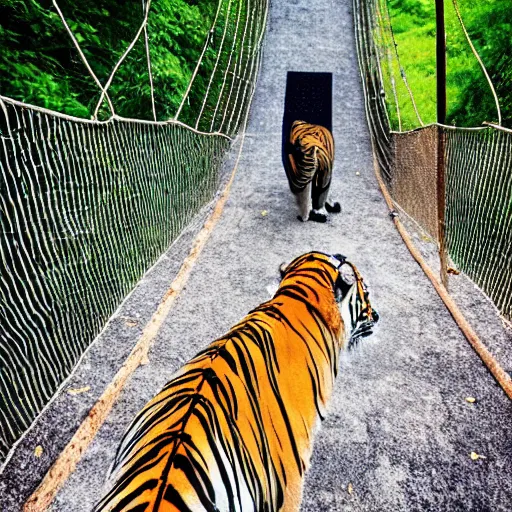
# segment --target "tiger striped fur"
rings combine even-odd
[[[311,220],[324,223],[327,219],[327,215],[321,211],[325,208],[326,212],[341,212],[339,203],[332,204],[327,200],[331,183],[334,160],[334,141],[331,132],[323,126],[310,124],[300,120],[295,120],[292,125],[287,150],[288,159],[285,168],[291,191],[295,195],[299,208],[299,219],[303,221]]]
[[[378,317],[371,307],[366,289],[357,270],[342,257],[315,252],[298,257],[282,271],[282,281],[274,297],[253,310],[224,336],[211,344],[180,369],[160,393],[153,398],[137,416],[121,440],[111,471],[110,490],[96,507],[95,512],[213,512],[298,512],[302,494],[302,480],[310,458],[313,436],[319,419],[323,418],[336,375],[340,349],[356,337],[367,335]]]

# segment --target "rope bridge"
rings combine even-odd
[[[142,3],[140,26],[108,77],[102,81],[95,74],[75,34],[55,0],[52,6],[100,92],[92,121],[73,117],[0,96],[0,224],[0,257],[2,262],[0,285],[0,463],[58,389],[126,295],[202,206],[212,199],[218,187],[219,168],[233,138],[244,128],[260,62],[260,53],[267,12],[267,0],[219,0],[215,17],[181,102],[172,119],[158,122],[159,113],[152,75],[148,26],[151,22],[151,0]],[[140,43],[146,50],[153,121],[122,118],[114,109],[123,100],[112,95],[110,88],[122,63]],[[189,99],[198,97],[199,86],[206,90],[198,102]],[[108,112],[107,120],[98,120],[102,112]]]
[[[423,230],[439,244],[439,220],[446,219],[445,242],[449,256],[458,268],[466,273],[492,300],[505,319],[512,320],[512,130],[494,125],[475,128],[458,128],[433,124],[424,126],[400,59],[390,20],[387,4],[384,0],[354,0],[357,48],[365,98],[366,112],[379,169],[397,209],[407,214]],[[421,128],[405,132],[401,131],[400,112],[396,81],[392,72],[392,61],[396,62],[407,92],[404,96],[410,100]],[[439,202],[439,171],[437,155],[440,137],[444,138],[445,150],[442,156],[446,186],[444,201]],[[390,109],[397,113],[399,132],[392,129],[389,113]],[[496,101],[498,118],[501,118],[498,101],[491,83],[493,95]],[[453,1],[458,19],[462,23],[457,3]],[[466,29],[461,25],[473,51]],[[438,206],[444,202],[445,206],[441,212]],[[393,52],[387,52],[385,48],[394,48]]]
[[[220,0],[179,103],[169,115],[169,106],[161,103],[158,89],[167,85],[155,80],[152,71],[159,64],[151,55],[152,26],[156,0],[141,2],[140,25],[106,77],[97,76],[82,46],[75,25],[53,0],[53,10],[97,92],[91,120],[69,116],[0,96],[0,223],[0,256],[2,262],[0,284],[0,462],[62,384],[124,297],[181,231],[200,207],[210,200],[217,189],[220,164],[234,137],[243,131],[259,67],[261,44],[266,22],[267,0]],[[354,0],[357,44],[368,119],[379,167],[396,204],[438,242],[439,209],[437,150],[440,132],[446,143],[444,158],[446,173],[446,244],[452,260],[492,298],[504,316],[512,319],[512,131],[496,126],[468,129],[424,124],[395,46],[394,56],[386,53],[380,42],[394,39],[388,13],[381,0]],[[149,90],[149,119],[129,119],[118,115],[127,99],[119,96],[115,86],[119,71],[135,51],[148,70],[145,90]],[[383,71],[395,59],[421,129],[402,133],[396,80]],[[385,82],[389,80],[398,115],[399,131],[392,130],[386,102]]]

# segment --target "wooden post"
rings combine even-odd
[[[446,135],[443,127],[438,126],[437,163],[437,197],[438,219],[439,256],[440,262],[440,275],[442,284],[448,289],[448,278],[447,274],[448,260],[446,245],[446,236],[445,217],[446,203],[445,196],[446,192],[445,169],[445,145]]]
[[[444,0],[436,0],[436,54],[437,88],[437,122],[441,124],[446,124],[446,47],[445,34],[444,11]]]
[[[440,269],[441,282],[447,288],[448,284],[447,273],[447,259],[445,228],[445,211],[446,203],[445,198],[446,192],[445,169],[445,143],[446,137],[444,129],[438,125],[437,164],[437,197],[438,219],[438,231],[439,247]],[[436,0],[436,60],[437,82],[437,120],[438,124],[442,125],[446,124],[446,42],[444,16],[444,0]]]

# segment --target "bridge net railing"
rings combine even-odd
[[[212,200],[218,187],[220,165],[234,137],[244,129],[259,67],[268,0],[221,0],[196,63],[192,66],[187,87],[172,116],[158,101],[157,82],[152,80],[150,54],[152,3],[142,2],[140,25],[133,35],[132,48],[126,48],[108,76],[96,77],[88,58],[82,50],[68,18],[53,1],[53,15],[59,14],[63,29],[83,63],[98,87],[97,108],[92,120],[73,117],[0,95],[0,463],[55,393],[123,299],[203,205]],[[147,55],[148,75],[144,90],[148,91],[152,120],[123,118],[115,112],[123,109],[124,98],[115,95],[115,75],[137,47]]]
[[[396,131],[392,129],[387,104],[396,113],[400,108],[398,86],[386,71],[391,59],[387,48],[396,48],[391,34],[386,31],[386,2],[382,0],[354,0],[354,11],[357,49],[365,98],[367,118],[379,171],[398,210],[406,213],[427,234],[439,244],[438,177],[437,153],[439,136],[443,135],[446,141],[444,159],[446,185],[444,214],[446,225],[445,241],[449,256],[455,266],[467,275],[490,297],[505,319],[512,320],[512,131],[498,126],[471,128],[457,128],[433,124],[424,126],[420,114],[416,109],[419,128],[411,131]],[[408,96],[413,104],[414,98],[408,85],[404,69],[399,69],[403,81],[401,94]],[[397,66],[398,53],[392,56]]]

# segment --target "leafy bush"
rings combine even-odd
[[[88,72],[50,0],[0,0],[0,94],[78,117],[91,117],[100,98],[99,88]],[[167,120],[175,114],[197,63],[217,8],[216,0],[160,0],[152,2],[148,25],[148,32],[157,116],[159,120]],[[113,68],[135,36],[143,20],[142,2],[119,2],[115,0],[60,0],[59,5],[86,58],[101,83],[106,84]],[[144,38],[143,34],[117,72],[108,91],[117,114],[125,117],[152,119],[151,94]],[[197,103],[204,94],[204,80],[199,76],[197,84],[192,91],[190,102]],[[108,117],[110,111],[104,101],[100,109],[100,118]],[[201,68],[201,73],[207,75],[211,68],[207,64]]]

